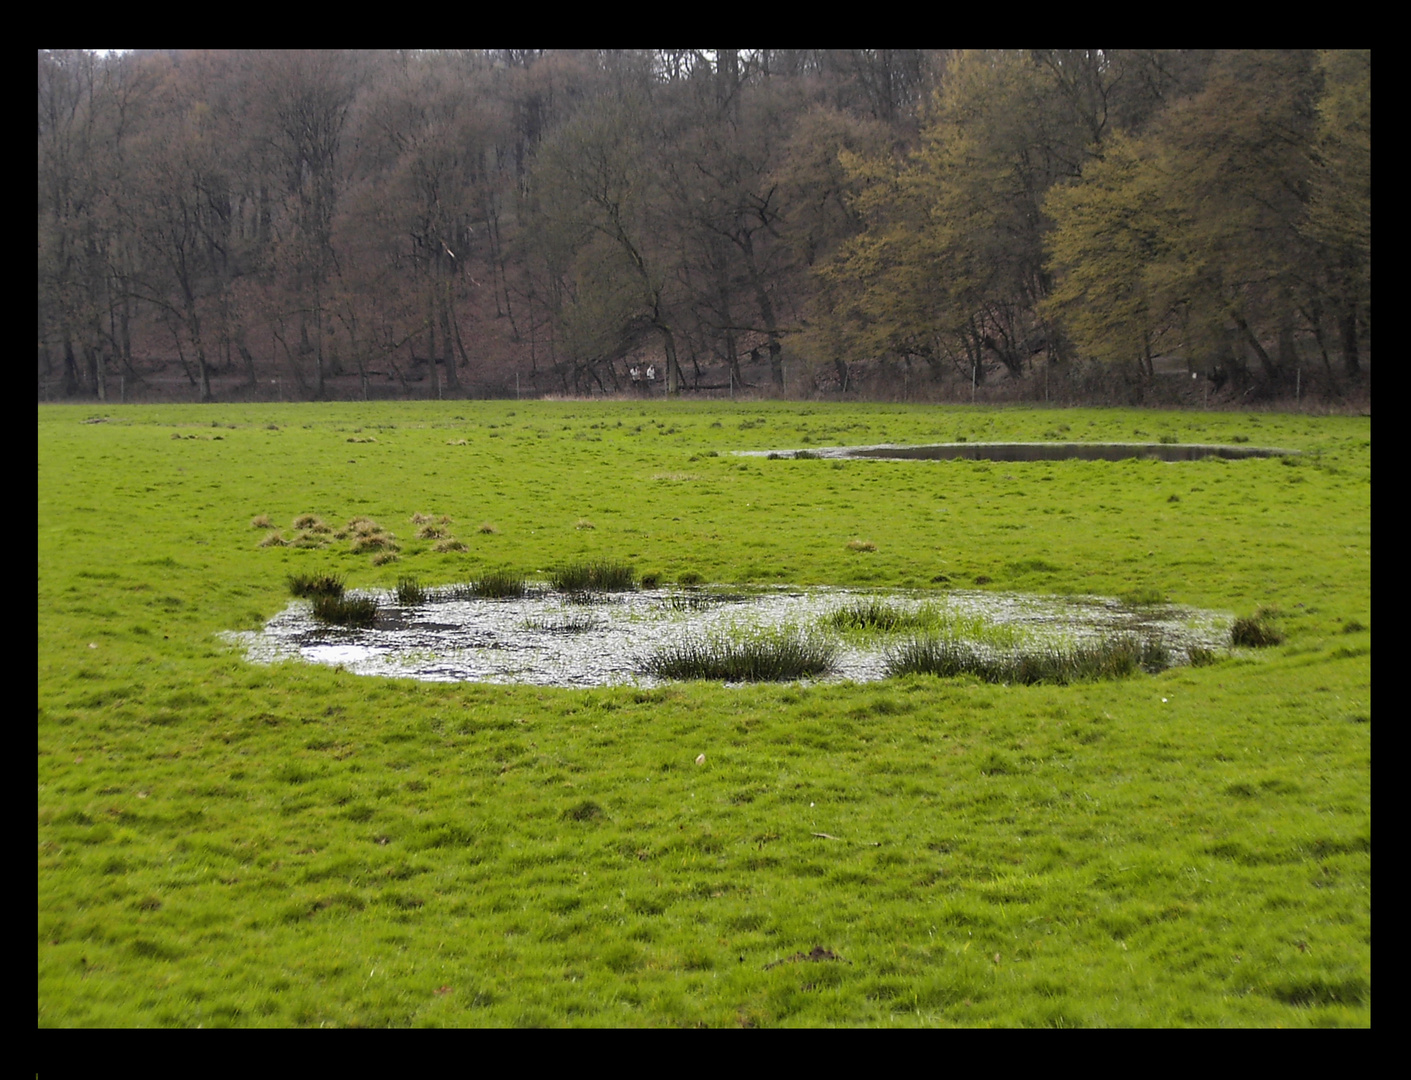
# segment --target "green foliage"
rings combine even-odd
[[[555,590],[562,592],[607,592],[630,591],[635,588],[635,570],[631,565],[604,559],[567,564],[552,571],[549,576],[550,583]]]
[[[692,639],[660,649],[644,661],[644,671],[660,678],[670,679],[719,680],[730,682],[782,681],[826,674],[831,668],[836,656],[836,646],[826,638],[794,628],[770,629],[736,628],[717,635]]]
[[[429,593],[416,577],[405,575],[399,577],[395,592],[399,604],[406,606],[415,606],[423,603],[428,599]]]
[[[335,596],[340,598],[346,588],[342,576],[331,574],[294,573],[287,578],[290,595],[297,597]]]
[[[370,598],[350,598],[339,595],[320,594],[314,596],[312,610],[314,617],[319,620],[334,625],[361,628],[370,628],[375,624],[378,610],[376,601]]]
[[[927,636],[913,638],[889,650],[886,664],[891,675],[923,674],[947,677],[972,675],[984,682],[1025,685],[1044,683],[1063,685],[1075,682],[1125,678],[1134,674],[1141,668],[1163,669],[1169,660],[1159,645],[1126,635],[1096,645],[1067,647],[1044,644],[1031,645],[1015,652],[994,652],[951,637]]]

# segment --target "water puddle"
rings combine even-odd
[[[776,458],[798,458],[908,460],[940,460],[961,459],[1018,462],[1076,460],[1124,460],[1138,458],[1152,458],[1167,462],[1199,460],[1211,456],[1229,459],[1286,456],[1300,453],[1294,450],[1260,447],[1193,444],[1048,442],[1042,443],[974,443],[966,442],[910,446],[890,444],[848,447],[828,447],[767,451],[738,451],[737,455]]]
[[[816,631],[833,612],[861,602],[880,601],[911,612],[929,604],[958,619],[977,618],[1014,629],[1027,640],[1081,644],[1123,632],[1163,644],[1174,663],[1185,663],[1192,648],[1216,650],[1229,646],[1230,615],[1173,605],[1132,607],[1110,598],[1045,596],[968,591],[937,593],[780,587],[762,589],[645,590],[583,598],[544,591],[517,599],[455,599],[437,596],[417,607],[399,607],[393,594],[368,591],[350,594],[375,597],[381,607],[377,626],[366,630],[331,627],[313,619],[308,601],[296,600],[258,632],[223,634],[253,662],[270,663],[292,659],[337,666],[357,674],[437,681],[466,681],[576,687],[619,684],[654,685],[662,681],[641,672],[644,661],[659,649],[710,636],[789,627]],[[886,677],[885,652],[894,635],[841,635],[835,668],[828,680],[874,681]]]

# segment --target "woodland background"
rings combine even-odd
[[[38,399],[290,400],[615,394],[1176,404],[1301,400],[1364,408],[1370,401],[1370,51],[522,50],[341,52],[135,51],[116,53],[41,51],[38,56]]]

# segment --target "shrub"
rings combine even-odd
[[[342,596],[345,588],[342,578],[332,574],[291,574],[287,580],[291,596],[299,597],[334,596]]]
[[[369,598],[348,598],[341,596],[320,595],[313,598],[313,614],[316,619],[329,624],[359,628],[369,628],[374,625],[377,615],[377,602]]]
[[[550,582],[553,588],[562,592],[602,591],[606,592],[629,591],[634,588],[635,572],[630,565],[601,560],[602,561],[572,564],[556,570],[550,574]]]
[[[836,654],[836,645],[824,637],[802,633],[793,627],[776,630],[745,630],[692,639],[663,648],[645,661],[643,671],[661,678],[742,681],[782,681],[823,674],[832,669]]]

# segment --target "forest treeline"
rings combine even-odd
[[[491,50],[487,51],[221,51],[39,52],[38,62],[38,375],[40,399],[347,397],[743,392],[757,395],[1156,401],[1193,392],[1239,401],[1317,392],[1330,400],[1370,392],[1370,51]]]

